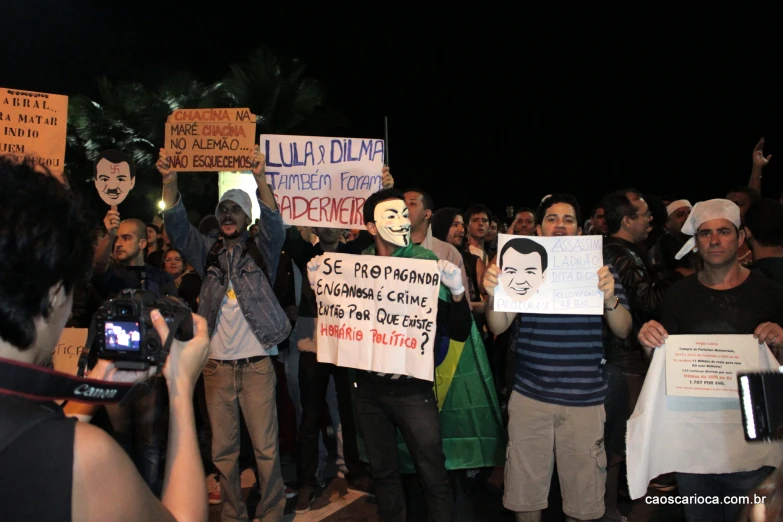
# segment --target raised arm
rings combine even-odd
[[[771,159],[772,155],[764,156],[763,147],[765,143],[764,137],[762,137],[753,149],[752,164],[752,170],[748,186],[756,190],[760,193],[761,191],[761,181],[763,168],[768,164]]]
[[[113,247],[120,221],[120,216],[116,206],[112,206],[104,218],[104,223],[107,233],[100,241],[97,246],[94,255],[94,270],[96,274],[104,274],[107,270],[109,266]]]

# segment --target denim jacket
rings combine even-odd
[[[267,279],[262,270],[245,250],[247,232],[243,232],[239,242],[233,248],[230,264],[225,245],[218,254],[218,262],[221,268],[204,266],[207,254],[218,238],[216,233],[205,237],[189,223],[181,196],[176,204],[163,212],[166,229],[173,246],[182,250],[186,258],[203,280],[199,298],[199,314],[207,320],[210,338],[213,334],[230,278],[240,307],[251,329],[260,343],[265,347],[276,345],[287,338],[291,330],[291,325],[274,294],[272,286],[276,276],[285,235],[280,212],[271,210],[259,199],[261,211],[260,231],[254,239],[265,261],[272,284]]]

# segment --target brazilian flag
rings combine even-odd
[[[470,335],[464,343],[448,338],[436,338],[434,347],[435,367],[434,392],[439,408],[443,451],[446,458],[446,470],[454,470],[501,466],[505,464],[506,435],[492,376],[482,339],[475,323],[471,317],[472,326]],[[414,244],[395,250],[392,257],[401,257],[438,260],[434,253]],[[398,430],[398,445],[400,460],[400,473],[416,473],[408,448]],[[452,297],[444,285],[440,285],[439,300],[449,301]],[[363,254],[374,255],[376,250],[371,245]]]

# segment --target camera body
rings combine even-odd
[[[105,302],[95,314],[95,337],[94,346],[99,358],[113,361],[117,369],[132,370],[145,370],[152,366],[164,364],[168,356],[168,350],[164,350],[165,339],[161,339],[154,327],[150,315],[151,311],[157,309],[169,325],[179,320],[179,326],[173,334],[176,340],[187,341],[193,338],[193,324],[190,306],[180,299],[170,296],[157,298],[150,292],[142,290],[123,290],[119,297]]]

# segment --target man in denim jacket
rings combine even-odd
[[[199,314],[207,319],[211,342],[210,359],[203,370],[208,413],[213,435],[212,444],[213,461],[218,470],[223,508],[222,521],[246,521],[248,516],[241,490],[239,462],[240,440],[240,410],[247,425],[257,462],[261,496],[255,515],[261,521],[282,521],[286,501],[278,450],[278,429],[275,396],[275,374],[270,356],[278,355],[277,344],[289,337],[291,326],[272,290],[284,240],[283,223],[272,192],[265,179],[264,156],[257,148],[251,158],[252,171],[258,187],[256,195],[261,209],[260,232],[248,240],[247,227],[251,224],[252,204],[249,196],[243,190],[231,189],[223,195],[216,209],[216,216],[219,222],[219,234],[202,235],[188,221],[182,200],[178,195],[175,172],[171,171],[167,152],[162,150],[157,166],[163,177],[164,221],[173,246],[181,249],[190,263],[203,279],[199,300]],[[265,266],[259,266],[249,250],[255,248]]]

